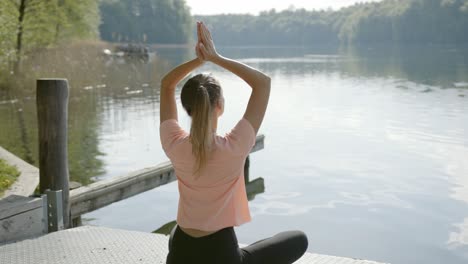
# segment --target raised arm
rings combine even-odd
[[[188,74],[195,69],[203,64],[203,60],[199,57],[179,65],[164,76],[161,82],[160,99],[160,123],[166,120],[171,119],[178,119],[177,109],[176,105],[175,94],[175,90],[178,83]]]
[[[198,31],[199,42],[197,45],[197,51],[204,60],[210,61],[220,66],[233,73],[242,79],[253,89],[245,112],[243,117],[249,121],[257,134],[265,114],[269,99],[271,82],[270,77],[256,69],[237,61],[223,57],[216,52],[212,38],[209,31],[204,24],[200,22],[197,27]]]

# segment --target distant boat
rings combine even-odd
[[[150,57],[150,52],[148,47],[143,45],[137,44],[123,44],[115,46],[114,51],[112,51],[109,49],[103,49],[102,52],[103,55],[112,58],[121,58],[131,60],[135,59],[140,60],[144,62],[148,62]]]

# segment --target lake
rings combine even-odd
[[[319,47],[218,47],[220,53],[260,69],[272,77],[271,99],[260,133],[266,136],[264,149],[250,156],[250,179],[265,178],[265,192],[257,195],[249,204],[252,216],[251,222],[236,228],[240,243],[251,243],[281,231],[295,229],[303,230],[309,237],[309,252],[374,260],[396,264],[435,263],[468,264],[468,51],[455,47],[380,47],[360,49]],[[70,116],[70,166],[72,179],[85,183],[121,175],[167,160],[159,141],[159,80],[171,67],[192,57],[192,50],[181,48],[156,48],[156,63],[121,63],[103,60],[100,66],[91,65],[69,72],[57,72],[71,79]],[[174,182],[84,215],[83,220],[88,224],[150,232],[175,219],[178,199],[177,186]],[[34,94],[30,92],[10,91],[2,92],[0,99],[0,145],[34,164],[37,159],[37,135]],[[216,66],[208,63],[196,72],[210,72],[221,82],[226,100],[226,108],[218,126],[218,134],[225,134],[241,118],[249,97],[249,88],[240,79]],[[179,120],[187,130],[190,125],[190,121],[179,104]]]

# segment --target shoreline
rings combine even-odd
[[[39,169],[26,162],[0,146],[0,158],[6,161],[6,163],[12,166],[16,166],[16,167],[20,174],[16,180],[0,197],[2,199],[12,195],[31,196],[34,192],[34,191],[39,183]]]

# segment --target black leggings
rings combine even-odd
[[[184,233],[177,224],[172,231],[169,241],[169,251],[166,262],[168,264],[194,263],[213,264],[259,264],[263,263],[274,264],[291,264],[302,256],[308,248],[308,241],[306,235],[300,231],[287,231],[276,234],[272,237],[261,240],[243,248],[239,248],[235,232],[233,227],[227,227],[209,235],[197,238]]]

